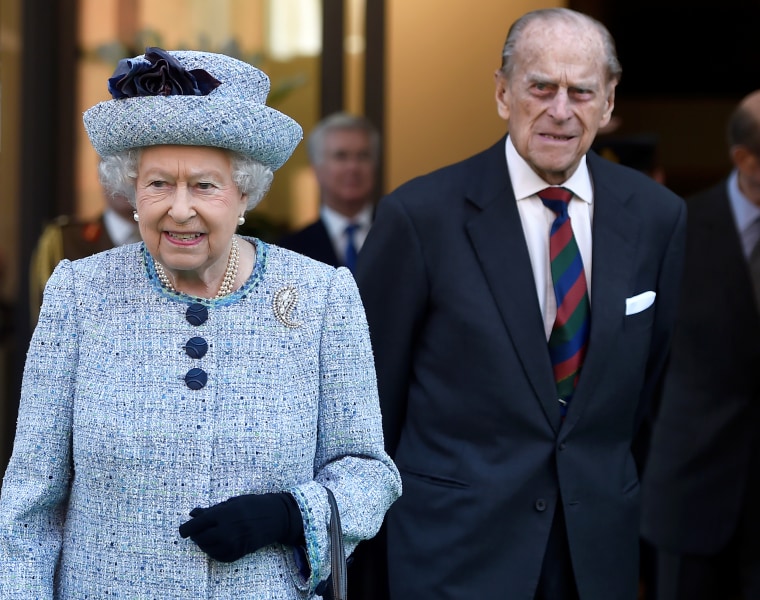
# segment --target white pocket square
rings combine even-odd
[[[637,295],[626,299],[626,316],[636,314],[641,312],[653,305],[656,295],[656,293],[652,291],[647,291]]]

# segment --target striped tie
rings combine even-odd
[[[559,187],[549,187],[538,194],[544,204],[557,215],[551,227],[550,242],[551,271],[557,306],[557,314],[549,340],[549,348],[563,419],[566,414],[568,405],[572,397],[586,351],[589,330],[590,312],[586,280],[581,256],[572,229],[567,207],[573,195],[569,190]]]

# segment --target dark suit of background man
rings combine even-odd
[[[672,350],[653,433],[643,489],[643,535],[658,547],[658,600],[760,599],[760,376],[760,162],[760,91],[747,96],[730,117],[728,131],[729,152],[734,168],[726,180],[688,200],[687,250],[681,299]]]
[[[636,600],[638,584],[639,482],[630,444],[665,361],[676,307],[685,236],[684,201],[642,173],[601,158],[589,150],[598,128],[609,121],[621,71],[609,33],[600,23],[569,9],[546,9],[526,14],[511,27],[494,81],[498,114],[508,122],[510,134],[476,156],[407,183],[379,202],[375,223],[358,260],[357,279],[366,309],[374,348],[387,445],[403,475],[404,495],[387,514],[388,578],[392,600]],[[548,251],[555,214],[536,195],[548,186],[564,186],[574,193],[568,209],[590,292],[590,331],[584,362],[574,392],[561,398],[569,403],[565,419],[548,347],[557,311]]]
[[[345,113],[335,113],[320,121],[310,135],[307,144],[309,156],[319,186],[321,202],[319,219],[301,230],[282,238],[278,244],[333,266],[347,266],[353,270],[351,253],[347,256],[348,236],[347,227],[351,226],[355,254],[360,250],[369,231],[374,215],[374,198],[380,143],[378,130],[366,118]]]

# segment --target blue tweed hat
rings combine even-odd
[[[84,112],[84,125],[93,147],[101,157],[134,148],[169,144],[218,147],[234,151],[254,159],[275,170],[283,165],[303,137],[302,128],[295,120],[265,104],[270,87],[269,78],[264,72],[247,63],[222,54],[194,51],[166,51],[159,48],[147,48],[145,54],[121,61],[109,81],[109,91],[114,99],[99,103]]]

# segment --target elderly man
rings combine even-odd
[[[409,182],[380,201],[374,225],[360,256],[356,276],[365,305],[374,348],[387,448],[401,471],[405,494],[387,514],[388,581],[392,600],[526,599],[547,600],[636,600],[638,586],[639,484],[631,443],[664,365],[675,316],[685,240],[685,202],[639,171],[607,161],[589,150],[597,132],[611,117],[621,70],[610,33],[597,21],[572,10],[557,8],[533,11],[518,19],[510,29],[494,79],[497,113],[508,122],[508,134],[482,153]]]

